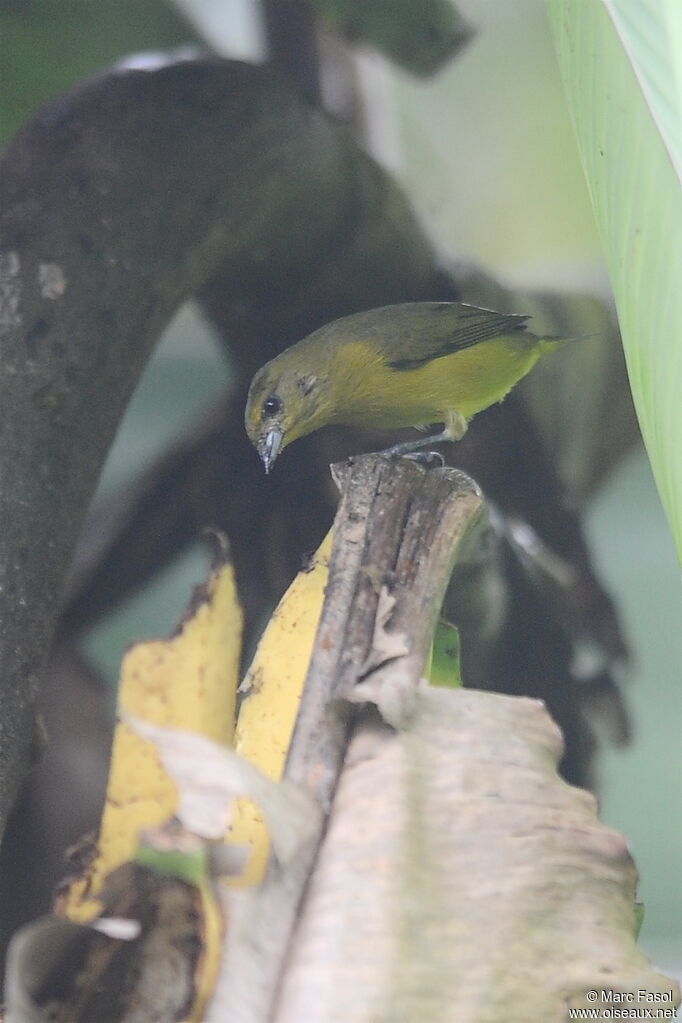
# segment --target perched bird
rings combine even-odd
[[[383,307],[341,318],[313,332],[262,367],[251,381],[245,415],[246,430],[269,473],[280,451],[291,442],[331,423],[367,428],[424,427],[437,422],[445,423],[443,432],[389,447],[386,454],[404,454],[440,441],[460,440],[474,414],[501,400],[519,380],[529,372],[541,356],[564,343],[564,339],[538,337],[526,330],[527,316],[501,313],[461,303],[417,302]]]

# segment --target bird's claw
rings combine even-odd
[[[443,468],[445,465],[445,460],[441,452],[424,450],[408,453],[402,456],[403,457],[413,460],[424,468],[431,469]]]

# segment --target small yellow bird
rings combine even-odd
[[[246,430],[268,473],[281,450],[289,443],[331,423],[367,428],[423,427],[438,422],[444,423],[443,432],[393,446],[386,454],[404,454],[438,442],[460,440],[474,414],[503,399],[513,386],[529,372],[542,355],[562,345],[565,339],[537,337],[526,330],[527,316],[501,313],[461,303],[439,302],[416,302],[383,307],[348,316],[323,326],[267,363],[255,375],[250,386],[245,415]]]

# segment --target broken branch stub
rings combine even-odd
[[[286,769],[286,777],[311,789],[323,806],[331,801],[345,747],[341,732],[328,726],[330,706],[341,701],[376,703],[384,719],[396,728],[407,723],[412,709],[416,685],[423,673],[447,585],[462,542],[483,513],[484,503],[478,487],[469,477],[455,469],[424,470],[414,460],[366,456],[333,467],[333,474],[341,493],[325,599]]]

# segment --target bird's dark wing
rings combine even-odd
[[[389,367],[396,370],[414,369],[431,361],[474,346],[482,342],[498,337],[523,332],[529,316],[501,313],[468,305],[445,303],[433,303],[428,331],[416,326],[409,338],[404,337],[402,347],[406,349],[405,354],[388,361]]]

